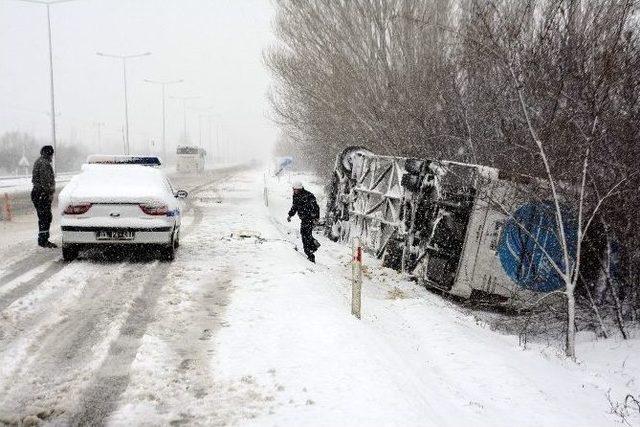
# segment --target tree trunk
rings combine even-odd
[[[575,359],[575,336],[576,332],[575,327],[575,304],[574,285],[571,283],[567,283],[566,291],[567,301],[567,323],[566,346],[565,352],[566,356]]]

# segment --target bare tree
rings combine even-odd
[[[554,264],[564,283],[567,302],[567,354],[574,357],[575,307],[583,300],[595,312],[603,331],[609,315],[624,335],[625,318],[637,322],[640,303],[640,199],[628,196],[640,188],[636,163],[640,153],[640,44],[637,33],[638,5],[634,0],[358,0],[348,1],[328,0],[274,0],[277,10],[275,26],[279,44],[265,53],[265,62],[275,76],[271,97],[274,115],[288,141],[293,142],[317,170],[330,170],[335,155],[348,145],[360,145],[379,153],[483,163],[515,175],[546,180],[537,197],[552,203],[563,260]],[[619,263],[592,259],[593,247],[607,241],[609,258],[620,258]]]

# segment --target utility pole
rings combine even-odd
[[[183,79],[170,81],[158,81],[147,79],[143,80],[148,83],[157,84],[161,85],[162,89],[162,145],[163,161],[167,162],[166,139],[166,92],[165,90],[167,85],[182,83],[184,81]]]
[[[126,61],[129,59],[137,58],[151,55],[151,52],[146,52],[141,54],[127,55],[119,55],[107,54],[100,52],[95,53],[99,56],[119,59],[122,61],[123,69],[124,96],[125,114],[125,137],[124,148],[125,154],[130,154],[129,126],[128,109],[127,79],[127,72]]]
[[[15,0],[30,3],[38,4],[46,6],[48,31],[49,64],[50,86],[50,101],[51,109],[50,113],[51,121],[51,138],[54,151],[57,151],[56,124],[55,99],[54,80],[53,58],[52,49],[53,51],[52,35],[50,9],[50,6],[55,4],[73,1],[76,0],[51,0],[47,1],[43,0]],[[56,163],[54,156],[53,164],[54,174],[58,173]]]

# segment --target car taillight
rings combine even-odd
[[[144,213],[148,215],[166,215],[168,212],[168,206],[166,205],[150,204],[140,204],[139,206]]]
[[[91,207],[91,203],[72,203],[67,206],[64,211],[64,214],[69,215],[77,215],[86,213]]]

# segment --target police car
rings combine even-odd
[[[140,245],[159,247],[161,257],[166,260],[172,260],[179,244],[182,200],[188,196],[185,190],[175,190],[170,181],[160,168],[161,162],[157,157],[141,156],[101,156],[89,156],[80,173],[72,178],[59,195],[59,203],[63,259],[69,261],[75,259],[81,249],[111,245]]]

